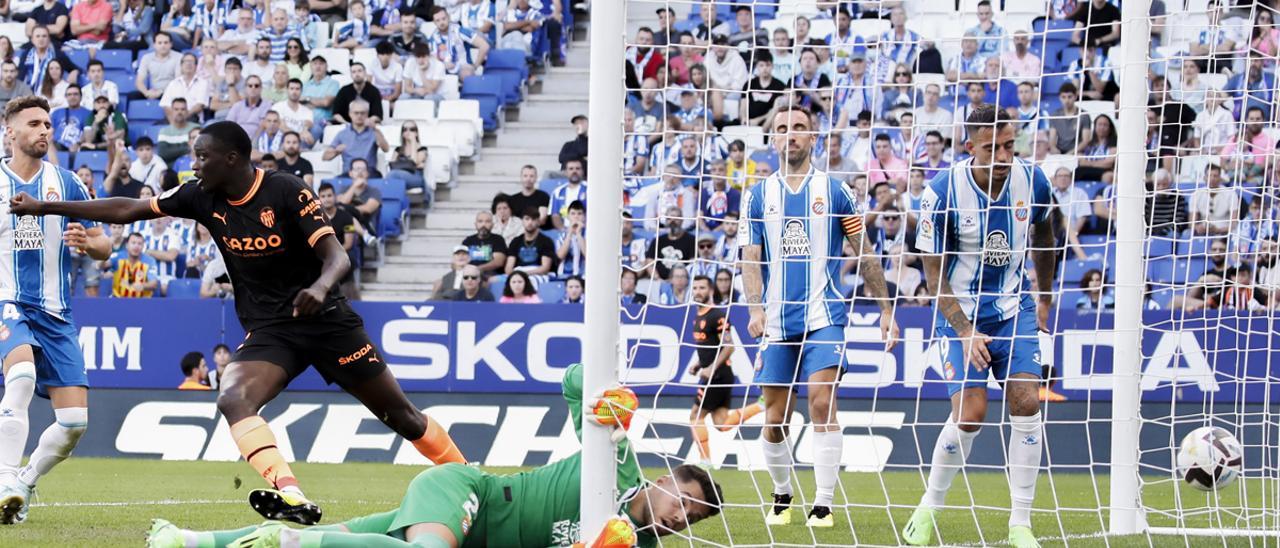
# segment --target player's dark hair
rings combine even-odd
[[[672,474],[678,482],[696,482],[703,493],[703,499],[699,501],[709,508],[708,518],[720,514],[723,498],[723,493],[720,485],[713,480],[708,472],[694,465],[685,464],[675,467]]]
[[[290,78],[287,83],[287,87],[289,84],[293,84],[295,83],[299,85],[299,87],[303,87],[305,85],[304,84],[300,79],[296,78]],[[231,59],[227,60],[230,61]]]
[[[504,203],[510,206],[509,196],[504,193],[497,193],[491,202],[490,213],[496,215],[496,211],[498,203]]]
[[[520,270],[515,270],[508,277],[504,285],[503,292],[503,296],[513,298],[518,296],[513,293],[511,285],[512,279],[519,277],[523,279],[525,283],[525,288],[522,296],[529,296],[536,295],[537,291],[528,274]]]
[[[718,287],[712,278],[705,275],[698,275],[693,278],[692,283],[695,283],[699,281],[705,281],[711,290],[711,295],[710,304],[715,304],[721,302],[722,296],[719,291]]]
[[[1069,81],[1066,81],[1061,85],[1057,91],[1058,95],[1069,94],[1074,97],[1078,97],[1078,89],[1074,83]]]
[[[967,133],[972,137],[978,130],[986,128],[993,128],[997,132],[1007,125],[1013,122],[1013,119],[1006,110],[996,108],[991,105],[983,105],[974,109],[969,115],[965,121],[966,129]]]
[[[200,134],[210,137],[220,147],[225,151],[237,153],[245,159],[250,158],[252,147],[252,142],[245,130],[239,124],[229,121],[220,121],[211,124],[200,130]]]
[[[575,200],[569,204],[568,209],[570,212],[575,211],[581,211],[585,212],[586,208],[584,203],[580,200]]]
[[[135,237],[145,240],[145,237],[139,232],[131,232],[126,238],[126,242],[131,239]]]
[[[322,182],[317,189],[317,193],[323,192],[327,190],[336,192],[335,188],[333,184],[328,182]]]
[[[433,6],[429,11],[429,18],[434,18],[435,15],[440,12],[448,12],[443,6]]]
[[[352,69],[358,66],[363,69],[365,69],[366,68],[363,63],[359,62],[352,62],[348,67]]]
[[[213,348],[213,352],[216,354],[219,350],[226,350],[229,354],[231,350],[228,345],[220,343]]]
[[[48,102],[44,97],[37,95],[29,95],[12,99],[6,104],[4,112],[4,119],[7,123],[14,117],[21,112],[31,108],[38,108],[44,110],[47,114],[51,110]]]
[[[204,359],[203,354],[197,351],[193,351],[185,354],[181,360],[180,364],[182,372],[186,376],[190,376],[199,366],[201,361]]]
[[[940,141],[945,141],[942,135],[939,131],[935,130],[931,130],[925,134],[925,137],[936,137]]]
[[[730,142],[729,147],[730,151],[740,150],[741,151],[745,151],[745,142],[740,139],[735,139],[734,141]]]
[[[233,65],[239,68],[243,68],[243,65],[239,59],[235,57],[231,57],[224,63],[224,67],[227,65]]]
[[[375,54],[394,54],[395,52],[394,48],[389,40],[385,40],[378,43],[375,47]]]
[[[638,281],[638,273],[630,268],[626,267],[622,267],[620,274],[620,278],[627,276],[629,274],[636,280]]]
[[[1101,276],[1102,272],[1095,268],[1094,269],[1090,269],[1084,273],[1079,283],[1079,287],[1082,289],[1087,289],[1090,281],[1095,275]],[[1098,289],[1102,289],[1101,287]]]
[[[105,66],[103,62],[99,60],[95,59],[90,61],[87,65],[86,69],[90,69],[96,66],[105,70]]]
[[[891,142],[891,139],[887,133],[880,132],[876,134],[873,140],[874,142],[878,142],[882,141],[887,142]]]
[[[528,218],[539,219],[541,215],[539,209],[536,207],[527,207],[521,214],[521,218]]]
[[[154,142],[149,136],[143,135],[136,140],[134,144],[135,150],[141,148],[154,148]]]

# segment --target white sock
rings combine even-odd
[[[293,529],[287,527],[281,531],[279,540],[280,544],[280,548],[299,548],[301,545],[301,530]]]
[[[786,439],[778,443],[771,443],[762,436],[761,440],[767,468],[774,484],[773,493],[789,495],[793,493],[791,482],[792,459],[790,446]]]
[[[843,440],[842,431],[837,431],[820,432],[814,431],[814,470],[816,487],[814,505],[831,507],[842,461]]]
[[[1012,509],[1009,522],[1009,526],[1030,526],[1031,509],[1035,494],[1036,482],[1041,461],[1044,435],[1040,412],[1034,415],[1022,417],[1010,416],[1012,431],[1008,447],[1008,472]]]
[[[280,489],[281,492],[290,493],[298,496],[304,498],[306,498],[299,486],[295,485],[290,485]]]
[[[69,457],[87,428],[88,410],[82,407],[54,409],[56,420],[42,434],[28,464],[19,471],[17,478],[29,486],[34,486],[40,477],[49,473],[52,468]]]
[[[20,362],[11,366],[5,378],[5,388],[3,397],[0,401],[0,474],[13,474],[20,464],[29,433],[28,408],[34,394],[36,379],[36,371],[33,362]]]
[[[969,454],[974,440],[980,431],[967,432],[959,429],[955,422],[949,418],[938,438],[932,456],[926,490],[919,504],[924,507],[939,508],[945,504],[945,498],[957,473],[962,469]]]

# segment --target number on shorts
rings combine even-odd
[[[21,317],[15,304],[11,303],[5,303],[2,314],[0,315],[0,319],[6,320],[19,320]]]

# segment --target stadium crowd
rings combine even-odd
[[[716,282],[722,303],[735,301],[738,208],[741,192],[776,170],[779,159],[767,144],[766,123],[777,110],[794,103],[813,111],[820,129],[814,164],[848,185],[862,208],[900,306],[929,305],[913,243],[921,192],[936,174],[966,157],[964,120],[975,107],[989,103],[1008,111],[1018,124],[1017,155],[1041,166],[1052,184],[1059,214],[1059,304],[1084,310],[1113,308],[1114,234],[1120,21],[1117,3],[1104,0],[1028,4],[1048,10],[1005,27],[998,2],[975,2],[976,23],[954,40],[914,32],[908,11],[950,10],[944,3],[819,1],[808,13],[784,13],[772,2],[704,2],[678,14],[676,4],[658,7],[653,22],[636,30],[626,55],[625,196],[630,213],[621,244],[624,302],[688,303],[690,280],[703,275]],[[1280,286],[1280,208],[1274,154],[1280,135],[1273,106],[1280,39],[1274,2],[1210,2],[1200,19],[1170,20],[1163,1],[1155,0],[1150,11],[1154,48],[1146,69],[1149,89],[1145,221],[1148,232],[1148,308],[1264,310],[1280,306],[1270,295]],[[454,271],[472,266],[509,296],[500,274],[523,271],[540,282],[580,274],[583,234],[573,219],[585,195],[571,156],[562,155],[566,178],[541,182],[531,166],[522,174],[520,192],[495,197],[491,210],[476,215],[476,233],[458,247]],[[862,299],[855,259],[842,270],[846,295]],[[438,286],[462,287],[452,272]]]
[[[225,119],[244,126],[253,141],[253,160],[259,167],[292,172],[313,185],[357,267],[368,249],[379,248],[383,239],[407,235],[408,196],[415,195],[429,208],[437,182],[452,183],[449,161],[430,157],[429,138],[419,135],[418,123],[434,120],[438,105],[443,118],[449,99],[466,98],[466,82],[484,73],[489,52],[509,51],[526,74],[531,65],[563,65],[564,27],[572,19],[563,0],[377,0],[284,0],[51,0],[40,2],[4,2],[0,15],[0,105],[15,97],[38,94],[51,102],[54,147],[49,160],[73,170],[98,196],[153,197],[193,178],[193,145],[200,126]],[[145,297],[164,295],[174,286],[176,296],[229,297],[229,279],[209,235],[190,222],[161,219],[110,229],[117,253],[102,264],[83,258],[76,272],[82,294]],[[343,283],[345,294],[358,298],[354,272]]]

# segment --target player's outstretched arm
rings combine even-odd
[[[19,215],[58,215],[71,218],[85,219],[115,224],[125,224],[140,220],[153,219],[161,216],[152,209],[149,200],[125,198],[112,198],[78,201],[39,201],[23,191],[10,199],[10,212]]]

